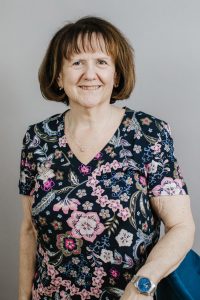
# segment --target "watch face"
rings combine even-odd
[[[151,287],[151,283],[149,279],[144,277],[143,277],[139,279],[138,283],[138,287],[139,291],[143,293],[148,292],[149,292],[149,291]]]

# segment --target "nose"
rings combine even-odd
[[[91,80],[89,81],[96,79],[97,77],[96,68],[94,64],[93,63],[90,63],[86,64],[84,71],[84,79],[87,80]]]

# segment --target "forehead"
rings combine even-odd
[[[102,35],[101,34],[91,33],[91,34],[79,35],[76,40],[73,41],[70,48],[68,48],[68,50],[66,54],[66,58],[69,59],[73,58],[73,57],[82,54],[80,55],[85,55],[89,53],[93,56],[103,55],[105,57],[113,56],[111,52],[111,49],[109,49],[109,46],[105,41]]]

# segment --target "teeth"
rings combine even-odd
[[[89,86],[91,87],[85,86],[81,86],[82,89],[87,90],[96,90],[101,86]]]

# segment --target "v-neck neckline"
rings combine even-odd
[[[65,141],[66,153],[71,164],[78,167],[80,171],[81,166],[82,167],[84,167],[90,171],[91,171],[91,168],[98,163],[98,162],[104,154],[105,150],[109,145],[114,145],[110,143],[113,139],[118,133],[119,130],[120,132],[123,126],[123,123],[127,115],[128,108],[125,106],[121,108],[125,109],[124,110],[124,113],[121,119],[120,123],[116,129],[114,133],[108,141],[102,148],[99,152],[95,154],[91,160],[87,163],[86,164],[80,161],[76,155],[75,155],[67,141],[67,138],[65,132],[65,115],[70,109],[70,108],[65,111],[60,115],[59,130],[59,136]],[[86,170],[85,170],[86,172],[88,171]]]

